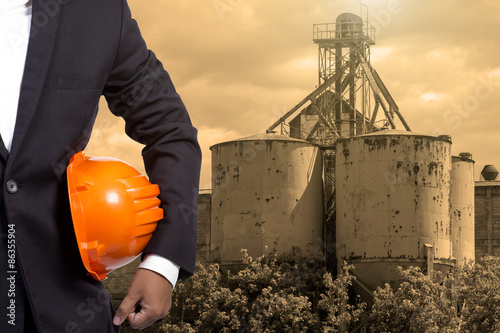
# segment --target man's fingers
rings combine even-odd
[[[136,305],[138,303],[139,299],[138,297],[134,295],[129,292],[126,296],[121,303],[119,307],[116,311],[116,313],[113,319],[113,324],[117,326],[122,324],[129,314],[134,314]]]
[[[171,307],[172,285],[168,280],[158,273],[145,269],[139,268],[133,278],[127,294],[117,310],[112,324],[117,325],[122,324],[126,318],[133,329],[142,329],[147,327],[167,315]]]
[[[148,309],[143,307],[139,312],[135,312],[131,313],[128,315],[127,319],[131,327],[135,329],[143,329],[150,326],[151,325],[157,320],[162,318],[164,316],[157,314],[153,314],[150,309],[149,311]]]

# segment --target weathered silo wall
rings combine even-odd
[[[474,238],[474,191],[475,187],[474,180],[474,162],[471,155],[461,154],[461,156],[452,156],[451,187],[451,217],[452,233],[453,255],[459,264],[463,264],[465,260],[475,260]]]
[[[476,260],[479,260],[486,255],[491,255],[500,256],[500,181],[493,180],[489,181],[477,181],[475,184],[475,256]]]
[[[274,249],[281,253],[300,253],[304,255],[320,253],[322,248],[323,201],[322,194],[322,153],[316,146],[308,142],[272,134],[263,134],[212,146],[212,205],[211,252],[212,260],[219,261],[224,265],[237,264],[241,259],[240,249],[247,249],[251,256],[259,256]]]
[[[450,212],[451,162],[451,142],[449,138],[418,135],[408,132],[393,130],[389,130],[341,140],[336,144],[336,223],[337,255],[338,261],[346,260],[356,266],[355,271],[359,280],[373,290],[377,286],[396,279],[395,269],[398,265],[402,266],[415,265],[425,268],[427,258],[431,257],[435,269],[440,269],[441,265],[449,266],[452,253]]]
[[[210,261],[211,221],[211,190],[201,190],[199,194],[198,202],[197,223],[197,261],[200,261],[202,263],[206,263]]]

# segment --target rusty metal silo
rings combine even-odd
[[[456,259],[458,264],[462,264],[466,260],[475,260],[474,199],[475,194],[474,171],[474,162],[470,153],[461,153],[460,156],[452,156],[451,187],[451,217],[452,231],[453,255]]]
[[[355,272],[360,282],[373,291],[378,286],[397,279],[395,268],[399,266],[419,266],[423,268],[446,269],[450,267],[452,254],[450,212],[451,164],[451,141],[449,137],[434,137],[396,130],[386,130],[370,134],[339,140],[336,145],[336,191],[337,216],[336,220],[337,258],[340,263],[344,259],[355,265]]]
[[[322,249],[323,200],[322,181],[322,152],[317,146],[309,142],[273,134],[263,134],[217,144],[211,147],[212,155],[212,225],[211,229],[212,259],[226,266],[237,264],[241,261],[240,249],[247,249],[250,255],[254,257],[275,249],[280,253],[292,253],[306,255],[321,253]]]

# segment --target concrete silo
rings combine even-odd
[[[322,151],[312,143],[274,134],[263,134],[228,142],[220,143],[212,146],[212,201],[211,258],[226,266],[237,264],[241,261],[240,249],[247,249],[250,255],[254,257],[275,249],[280,253],[291,253],[308,255],[322,252],[323,201],[322,180]]]
[[[475,249],[474,244],[475,240],[474,211],[474,198],[475,194],[474,171],[474,162],[470,153],[461,153],[460,156],[452,156],[451,187],[451,216],[452,232],[453,254],[458,264],[462,264],[466,260],[475,260]]]
[[[387,130],[365,135],[339,140],[336,145],[336,221],[337,259],[340,264],[344,259],[355,266],[355,274],[360,282],[373,291],[378,286],[397,280],[395,270],[397,266],[419,266],[423,269],[448,269],[452,264],[451,222],[450,218],[451,156],[451,141],[448,136],[434,137],[396,130]]]

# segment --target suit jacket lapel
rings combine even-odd
[[[9,153],[5,146],[5,145],[1,136],[0,137],[0,156],[5,162],[6,160],[7,162]]]
[[[8,169],[21,147],[22,142],[27,132],[28,127],[38,104],[50,61],[57,30],[63,0],[34,0],[32,7],[32,15],[31,28],[26,60],[20,94],[18,110],[12,145],[7,167]]]

